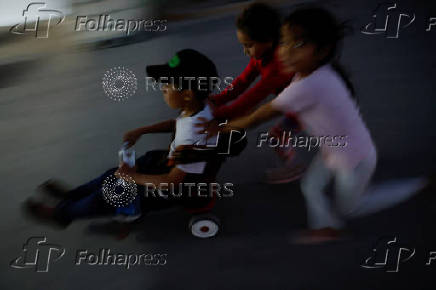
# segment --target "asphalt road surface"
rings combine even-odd
[[[256,148],[256,136],[273,124],[268,123],[249,133],[250,144],[241,155],[225,163],[218,176],[218,182],[233,182],[235,191],[234,197],[219,200],[215,211],[224,224],[217,238],[203,240],[192,237],[187,228],[189,214],[178,210],[150,215],[139,228],[122,241],[93,233],[88,226],[105,220],[77,221],[66,230],[56,230],[25,218],[20,211],[21,202],[34,193],[38,184],[51,177],[58,177],[73,187],[85,182],[118,163],[117,153],[123,133],[135,127],[176,116],[176,112],[166,107],[159,91],[147,91],[145,87],[145,65],[166,62],[175,51],[185,48],[196,48],[215,61],[221,76],[236,76],[248,62],[235,36],[234,13],[223,16],[168,24],[168,31],[146,41],[110,48],[72,52],[17,64],[1,69],[0,101],[1,203],[0,289],[63,289],[288,289],[434,289],[436,262],[426,266],[432,251],[436,251],[436,237],[434,233],[435,201],[431,191],[424,191],[395,207],[370,216],[350,221],[350,240],[319,246],[296,246],[288,242],[289,235],[304,228],[306,224],[304,201],[297,182],[284,185],[267,185],[261,182],[265,168],[278,165],[273,152],[267,148]],[[398,3],[398,11],[417,15],[414,23],[400,31],[399,38],[388,38],[384,35],[367,35],[360,32],[360,28],[370,22],[372,13],[379,1],[329,1],[327,6],[343,19],[350,19],[355,32],[345,40],[342,60],[356,86],[362,113],[377,144],[379,159],[375,180],[379,182],[392,178],[424,176],[435,172],[436,149],[435,119],[436,27],[426,32],[428,17],[436,17],[436,5],[427,1],[402,1]],[[64,257],[50,263],[48,273],[37,273],[33,268],[23,269],[10,268],[10,262],[23,254],[23,245],[29,237],[47,237],[47,242],[65,249]],[[112,266],[75,264],[78,249],[97,254],[100,249],[109,249],[113,253],[138,254],[147,253],[166,254],[166,264],[162,266]],[[134,72],[138,80],[138,90],[125,102],[115,102],[104,95],[101,82],[104,73],[115,66],[123,66]],[[399,272],[386,272],[395,268],[395,261],[377,269],[367,269],[360,266],[373,253],[374,244],[381,237],[397,237],[396,250],[400,248],[415,249],[415,255],[406,262],[408,251],[390,253],[401,260]],[[168,146],[170,135],[143,136],[136,146],[138,153]]]

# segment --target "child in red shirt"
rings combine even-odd
[[[282,65],[278,58],[278,43],[280,36],[280,27],[281,23],[279,14],[271,7],[262,3],[254,3],[244,9],[236,21],[238,41],[243,45],[244,54],[250,56],[250,61],[242,73],[222,92],[209,98],[214,107],[213,114],[216,119],[232,119],[250,113],[263,100],[271,94],[277,95],[289,85],[294,74],[283,71]],[[299,178],[304,171],[303,166],[293,166],[284,170],[267,170],[267,183],[280,183],[289,182]],[[270,136],[280,137],[283,131],[298,133],[301,129],[297,119],[294,115],[287,115],[284,121],[275,126],[270,132]],[[294,158],[295,152],[291,147],[285,148],[277,145],[277,152],[289,165]],[[260,74],[260,79],[253,87],[248,88]],[[285,171],[285,175],[276,173]],[[232,100],[232,104],[226,104]]]

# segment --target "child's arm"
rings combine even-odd
[[[289,80],[283,76],[274,75],[269,77],[263,78],[256,83],[256,85],[251,88],[247,91],[240,95],[232,104],[228,105],[224,105],[217,108],[213,111],[214,118],[225,119],[230,119],[234,118],[239,117],[245,113],[249,112],[255,106],[263,100],[269,95],[274,93],[278,88],[282,87],[284,83]]]
[[[173,119],[171,119],[166,121],[147,126],[142,127],[129,131],[128,132],[124,134],[123,139],[124,142],[128,142],[130,146],[134,145],[139,138],[144,134],[155,133],[162,133],[173,132],[175,131],[175,127],[176,121]]]
[[[276,117],[281,115],[283,113],[273,107],[272,102],[268,102],[260,107],[255,111],[249,115],[230,121],[226,129],[236,128],[240,128],[245,129],[252,128],[258,125]]]
[[[254,127],[261,123],[269,120],[284,113],[290,113],[297,114],[307,109],[316,104],[316,101],[313,90],[315,85],[303,86],[288,88],[281,92],[276,98],[261,106],[257,110],[250,114],[241,118],[231,120],[225,130],[229,130],[229,128],[233,127],[246,129]]]
[[[153,184],[156,188],[160,186],[160,184],[171,184],[177,185],[183,181],[187,173],[176,167],[174,167],[168,174],[153,175],[137,173],[134,168],[130,168],[127,164],[123,164],[117,171],[115,175],[119,177],[128,176],[134,180],[136,184],[140,185]]]
[[[250,85],[256,78],[260,74],[255,64],[255,59],[251,58],[247,66],[241,74],[237,78],[233,80],[232,84],[228,86],[225,90],[218,94],[209,97],[213,104],[217,106],[220,106],[236,98],[247,89]]]
[[[201,129],[197,133],[203,134],[207,134],[208,138],[216,135],[220,132],[230,132],[234,129],[246,129],[254,127],[262,123],[281,115],[283,113],[272,106],[272,102],[268,102],[268,103],[261,106],[255,111],[250,114],[233,120],[224,126],[220,126],[216,123],[207,120],[201,117],[197,118],[200,122],[194,126]]]
[[[136,130],[142,134],[157,133],[163,133],[174,132],[175,130],[176,119],[171,119],[166,121],[165,121],[151,125],[142,127],[135,129]]]
[[[186,176],[186,172],[185,172],[180,169],[176,167],[175,167],[167,174],[156,175],[136,174],[132,177],[135,181],[135,183],[143,185],[152,183],[155,187],[159,187],[160,184],[172,184],[176,185],[182,182]]]

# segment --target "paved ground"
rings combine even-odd
[[[158,92],[145,92],[144,65],[166,61],[177,49],[192,47],[210,56],[216,63],[222,76],[235,76],[247,63],[236,40],[233,15],[169,24],[167,33],[141,43],[113,48],[56,55],[0,68],[0,137],[2,194],[0,230],[2,234],[0,289],[180,289],[433,289],[436,265],[425,266],[430,250],[436,251],[436,241],[431,221],[435,218],[435,201],[431,191],[423,192],[407,202],[372,216],[353,221],[350,225],[352,240],[323,246],[303,247],[288,244],[288,234],[305,227],[305,205],[297,184],[271,186],[260,183],[264,168],[277,162],[269,149],[257,150],[254,136],[272,124],[267,124],[250,134],[250,144],[243,154],[225,164],[218,177],[220,182],[234,182],[236,196],[219,202],[216,211],[223,221],[223,230],[217,238],[199,241],[187,233],[188,214],[178,211],[150,216],[142,228],[122,242],[88,233],[89,221],[77,222],[66,231],[57,231],[25,219],[19,212],[20,202],[35,192],[35,187],[45,179],[56,176],[73,185],[78,185],[115,164],[123,132],[140,125],[175,116],[165,105]],[[328,6],[343,18],[351,19],[356,31],[344,44],[343,62],[351,73],[357,89],[363,115],[369,126],[379,149],[380,161],[376,176],[378,182],[392,177],[417,176],[435,172],[435,133],[434,111],[436,31],[426,32],[426,18],[436,15],[436,4],[401,1],[399,8],[417,15],[415,23],[402,31],[399,40],[359,33],[359,28],[369,22],[378,1],[329,1]],[[74,266],[76,250],[81,249],[96,252],[103,248],[120,253],[167,253],[167,265],[159,267],[137,267],[127,270],[120,266]],[[51,264],[49,273],[36,273],[31,269],[11,269],[8,263],[21,254],[22,245],[31,236],[47,236],[49,243],[60,245],[66,249],[65,257]],[[403,263],[399,273],[388,273],[383,269],[364,269],[359,266],[371,253],[372,246],[381,236],[396,235],[399,242],[417,250],[413,259]],[[101,87],[101,78],[107,69],[121,65],[129,68],[137,75],[139,82],[137,94],[124,103],[114,103],[105,96]],[[139,152],[166,146],[169,136],[144,136],[137,146]]]

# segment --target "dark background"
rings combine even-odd
[[[145,92],[145,65],[166,62],[176,50],[194,47],[214,60],[222,76],[236,76],[249,63],[236,39],[234,20],[239,11],[239,1],[176,1],[173,6],[168,0],[166,6],[158,10],[161,17],[169,16],[168,30],[157,35],[76,45],[74,40],[62,40],[70,50],[60,52],[48,49],[42,54],[38,52],[43,40],[31,39],[16,43],[5,34],[0,60],[0,101],[1,203],[0,289],[286,289],[433,289],[436,265],[426,267],[428,250],[436,250],[434,228],[435,208],[434,191],[426,190],[396,207],[350,223],[351,240],[319,246],[296,246],[287,241],[290,234],[306,226],[304,201],[297,182],[285,185],[268,185],[261,183],[264,169],[278,164],[271,149],[255,147],[258,132],[267,130],[273,123],[268,123],[249,133],[250,144],[244,152],[224,165],[218,177],[220,183],[231,182],[235,184],[235,197],[220,200],[215,211],[224,224],[217,238],[202,240],[192,237],[187,229],[188,214],[179,210],[151,215],[138,230],[122,241],[89,232],[90,221],[79,221],[63,232],[24,219],[20,209],[21,202],[34,193],[38,184],[51,177],[60,178],[72,186],[78,185],[117,164],[117,152],[124,132],[136,127],[177,116],[175,112],[166,107],[159,92]],[[436,1],[398,1],[398,11],[417,14],[415,22],[400,32],[399,39],[389,39],[382,35],[364,35],[359,29],[370,22],[372,13],[381,1],[354,1],[320,1],[340,18],[350,20],[355,32],[345,40],[342,60],[356,87],[362,114],[377,144],[379,159],[375,180],[379,182],[392,178],[423,176],[435,173],[436,143],[434,111],[435,106],[436,30],[426,32],[428,17],[436,17]],[[120,266],[74,266],[76,249],[86,249],[97,252],[100,248],[110,248],[112,252],[133,253],[167,253],[167,265],[159,267],[137,267],[127,270]],[[47,236],[49,242],[66,248],[66,256],[51,265],[49,273],[37,273],[30,269],[11,269],[9,263],[21,254],[22,246],[30,236]],[[381,236],[396,236],[400,242],[416,249],[415,257],[401,266],[399,273],[388,273],[383,269],[363,269],[360,265],[371,253],[372,246]],[[105,96],[101,86],[101,79],[105,71],[116,66],[123,66],[133,71],[138,79],[138,91],[124,103],[113,102]],[[138,153],[167,146],[171,137],[163,135],[143,136],[136,146]],[[273,1],[285,15],[294,4],[306,1]],[[47,47],[52,48],[58,45],[55,37]]]

